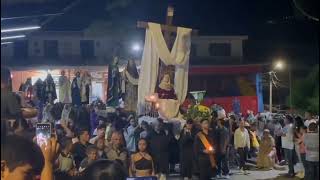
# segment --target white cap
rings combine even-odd
[[[310,127],[308,126],[312,123],[316,123],[318,122],[314,119],[310,119],[312,120],[306,120],[304,123],[305,126],[308,127]]]

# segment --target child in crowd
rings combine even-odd
[[[86,151],[87,157],[84,159],[83,160],[80,165],[79,170],[80,173],[84,171],[91,163],[97,160],[98,156],[97,157],[98,153],[98,150],[96,146],[92,145],[91,145],[87,147]]]
[[[66,138],[62,140],[61,141],[61,148],[62,150],[58,157],[57,162],[56,160],[57,171],[64,172],[65,172],[72,176],[72,175],[76,174],[75,162],[73,157],[71,153],[72,146],[72,142],[71,138]]]

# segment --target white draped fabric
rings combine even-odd
[[[72,102],[71,93],[71,82],[66,78],[68,77],[62,76],[59,79],[59,101],[63,103],[66,103],[67,104]]]
[[[179,27],[177,29],[177,35],[171,52],[169,51],[162,33],[160,24],[148,23],[148,29],[146,29],[146,34],[145,39],[144,50],[141,65],[139,82],[138,91],[138,110],[139,114],[143,114],[145,105],[145,97],[153,94],[155,90],[158,77],[159,58],[167,65],[175,65],[175,71],[174,88],[178,99],[178,103],[181,104],[185,99],[187,94],[188,82],[188,76],[189,60],[191,41],[191,29]]]
[[[90,76],[83,76],[81,79],[80,91],[81,95],[81,102],[84,102],[89,101],[91,103],[90,101],[92,98],[91,99],[92,95],[92,80]],[[86,92],[86,86],[89,85],[89,99],[87,99]]]

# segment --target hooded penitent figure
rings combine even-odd
[[[63,69],[61,72],[61,76],[59,78],[59,101],[66,104],[71,103],[71,84],[69,80],[65,75],[65,71]]]
[[[71,85],[71,89],[72,103],[74,105],[81,106],[81,97],[80,93],[81,87],[81,81],[80,72],[76,72],[76,76],[73,80]]]
[[[44,98],[46,103],[50,103],[53,104],[54,100],[57,99],[56,90],[55,84],[53,79],[50,73],[49,75],[48,73],[47,77],[44,82],[43,85]]]
[[[118,65],[118,57],[115,57],[112,64],[109,66],[108,73],[108,84],[107,105],[112,107],[116,107],[119,106],[119,99],[121,91],[121,80]]]
[[[135,112],[137,108],[138,90],[138,86],[139,76],[137,68],[135,63],[134,60],[129,60],[127,65],[125,69],[122,74],[122,93],[125,93],[124,99],[125,107],[126,110],[129,111]]]

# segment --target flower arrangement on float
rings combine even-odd
[[[198,123],[203,119],[211,119],[211,111],[209,107],[200,104],[203,100],[204,96],[206,92],[207,91],[194,91],[189,93],[195,98],[196,102],[196,104],[192,105],[189,106],[185,115],[184,114],[184,119],[191,119]]]

